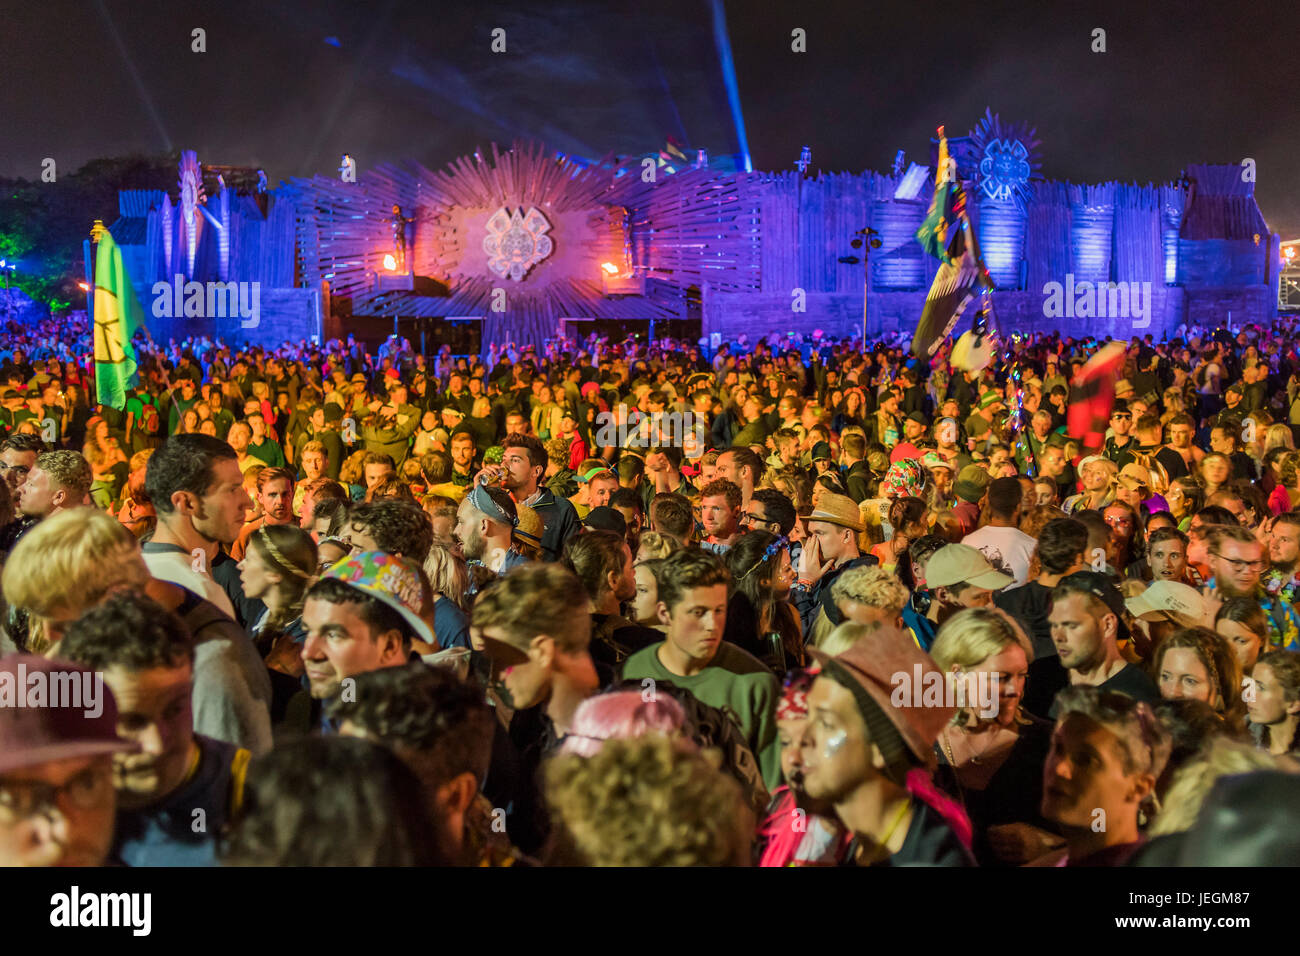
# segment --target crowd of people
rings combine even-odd
[[[919,362],[897,344],[784,339],[726,343],[573,341],[426,357],[394,335],[371,353],[356,338],[261,348],[201,340],[137,345],[140,378],[120,409],[97,404],[90,328],[76,313],[0,335],[0,581],[0,865],[798,865],[1093,866],[1293,863],[1300,836],[1300,614],[1300,364],[1293,325],[1129,341],[1097,447],[1071,430],[1070,383],[1101,342],[1050,335],[1017,336],[981,371]],[[14,701],[34,688],[103,688],[102,704]]]

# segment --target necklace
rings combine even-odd
[[[911,799],[904,800],[893,821],[877,844],[876,850],[872,853],[867,865],[873,865],[891,856],[888,846],[890,840],[905,817],[911,806]]]

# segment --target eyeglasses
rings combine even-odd
[[[1234,570],[1239,572],[1243,571],[1260,570],[1264,565],[1263,560],[1249,561],[1229,558],[1217,552],[1212,552],[1213,555],[1230,564]]]
[[[58,787],[42,782],[12,781],[0,781],[0,821],[9,824],[47,812],[59,806],[61,798],[65,798],[72,807],[79,810],[91,810],[104,806],[113,792],[112,776],[108,766],[86,768]]]
[[[776,525],[778,523],[743,511],[739,519],[740,525]]]

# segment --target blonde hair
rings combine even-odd
[[[12,606],[19,607],[40,618],[77,613],[100,602],[113,589],[120,586],[142,588],[151,578],[136,539],[127,528],[109,514],[90,507],[80,507],[57,513],[42,521],[19,540],[3,570],[2,582],[4,598]]]
[[[909,602],[909,591],[895,575],[878,566],[848,568],[836,577],[831,586],[831,597],[837,604],[842,600],[851,600],[871,607],[900,613]]]
[[[424,570],[434,590],[445,597],[462,610],[466,609],[466,595],[469,579],[466,563],[441,544],[435,541],[431,546],[424,563]]]
[[[1178,769],[1164,798],[1164,808],[1157,816],[1149,832],[1151,837],[1183,832],[1191,829],[1197,818],[1204,801],[1219,778],[1230,775],[1270,769],[1283,769],[1283,764],[1278,758],[1268,752],[1223,736],[1216,736],[1208,743],[1203,751]]]
[[[655,531],[644,531],[640,537],[637,554],[639,560],[662,559],[683,548],[681,542],[667,534]]]
[[[635,739],[606,741],[594,756],[559,755],[546,765],[546,796],[557,824],[557,849],[567,863],[601,866],[719,866],[737,863],[745,853],[751,835],[741,788],[735,780],[714,766],[691,745],[672,741],[656,731]]]
[[[969,608],[956,613],[940,627],[930,650],[930,655],[942,670],[947,671],[954,665],[964,669],[974,667],[991,656],[995,655],[1014,643],[1024,650],[1028,663],[1034,660],[1032,645],[1019,624],[1002,610],[987,608]]]
[[[1024,650],[1027,664],[1035,660],[1032,644],[1017,621],[1003,611],[993,608],[969,608],[956,613],[941,626],[930,649],[930,655],[941,670],[948,674],[954,665],[964,671],[970,669],[1014,644]],[[959,708],[953,719],[953,724],[965,724],[970,716],[965,708]],[[1018,712],[1017,721],[1024,722]]]
[[[818,646],[818,650],[830,656],[838,656],[852,648],[860,639],[870,633],[873,629],[866,625],[857,622],[845,621],[834,628]]]

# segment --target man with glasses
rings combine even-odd
[[[746,532],[753,530],[764,530],[780,536],[788,536],[793,528],[796,520],[795,510],[787,497],[774,489],[757,489],[747,504],[743,505],[739,519],[740,528]]]
[[[31,471],[35,466],[38,455],[46,451],[47,447],[36,435],[16,434],[0,442],[0,478],[7,484],[9,497],[16,507],[19,487],[23,485]],[[12,521],[0,528],[0,559],[8,554],[21,536],[38,522],[40,518],[19,514]]]
[[[83,700],[60,700],[62,706],[0,707],[0,866],[102,866],[108,857],[113,841],[116,800],[113,783],[113,754],[134,750],[136,745],[117,737],[117,709],[112,693],[84,667],[18,653],[0,660],[0,673],[4,680],[26,688],[37,677],[50,687],[91,688],[93,696],[83,694]]]
[[[1263,546],[1251,531],[1240,527],[1215,527],[1209,536],[1209,564],[1213,577],[1207,582],[1206,589],[1209,595],[1222,601],[1235,597],[1255,599],[1259,602],[1268,620],[1270,641],[1274,649],[1300,651],[1300,617],[1293,606],[1280,596],[1270,594],[1259,584],[1264,569]]]

